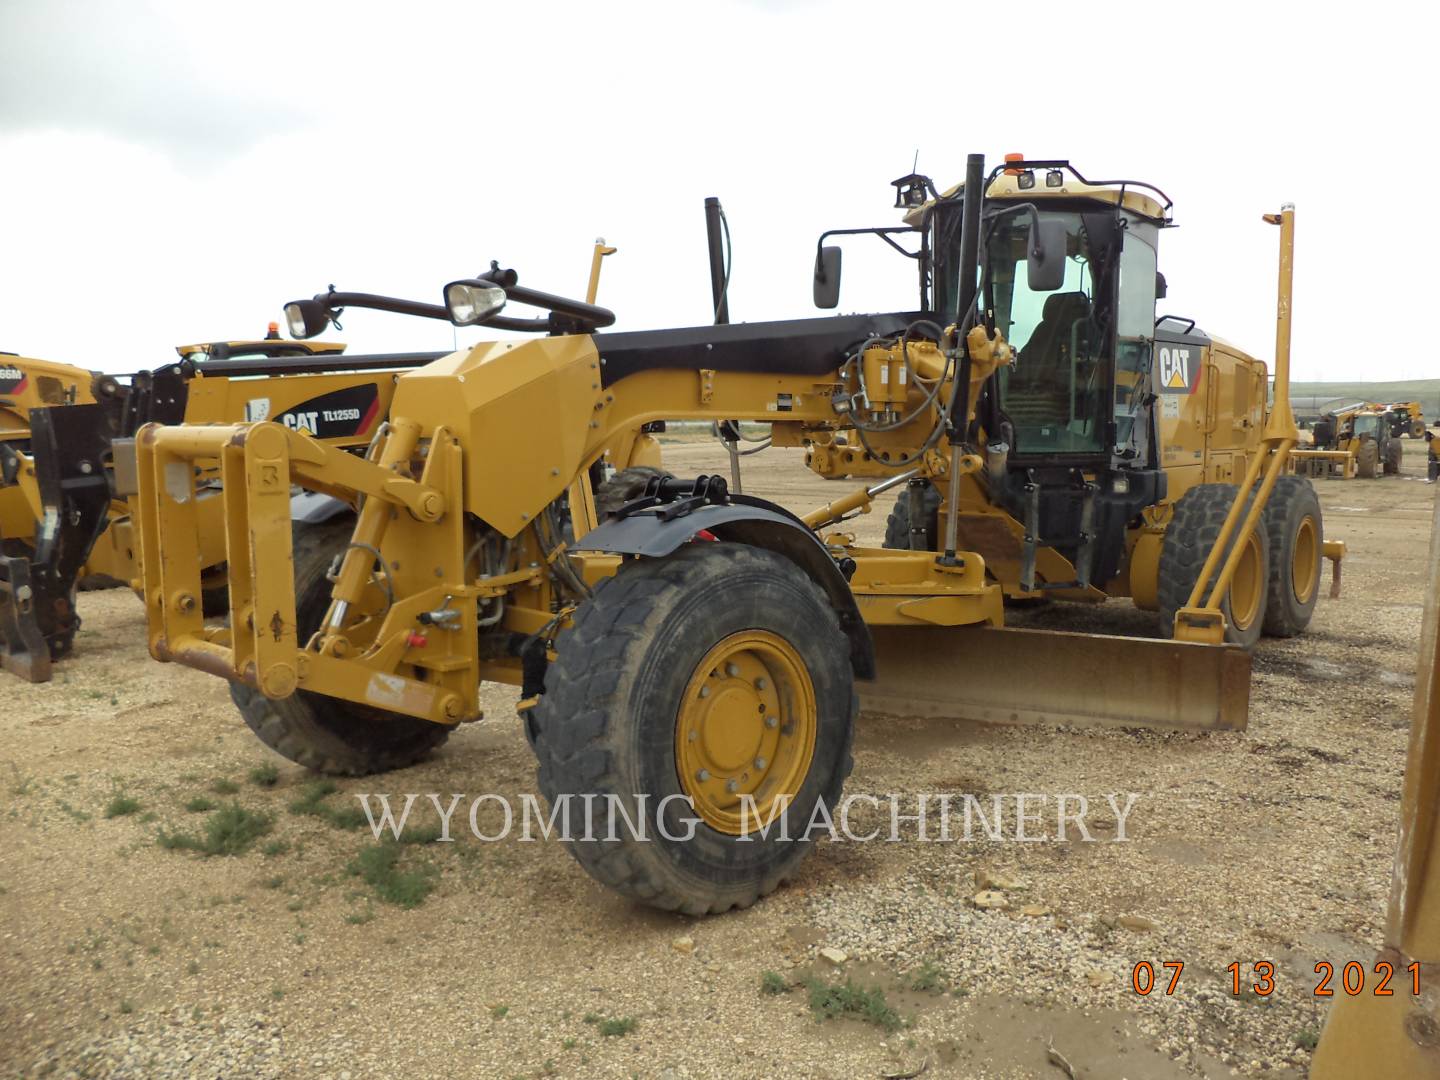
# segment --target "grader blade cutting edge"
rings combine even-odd
[[[1022,629],[891,627],[872,627],[878,671],[875,681],[858,683],[862,709],[880,713],[1020,724],[1076,724],[1198,730],[1243,730],[1247,724],[1251,656],[1242,648],[1163,640]]]

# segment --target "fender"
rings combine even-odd
[[[873,641],[848,585],[848,574],[832,557],[817,535],[790,511],[766,500],[742,495],[723,495],[725,502],[705,503],[676,516],[663,516],[675,503],[644,506],[657,500],[642,500],[639,509],[604,523],[586,534],[577,545],[577,549],[650,558],[664,558],[705,530],[724,542],[742,543],[770,550],[791,560],[825,592],[850,643],[851,668],[858,679],[874,679],[876,670]]]

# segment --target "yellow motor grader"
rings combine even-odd
[[[918,174],[896,183],[911,223],[871,231],[916,258],[921,285],[917,311],[614,334],[606,308],[531,289],[499,266],[442,290],[450,321],[544,335],[481,343],[399,376],[387,429],[364,459],[274,422],[141,427],[136,442],[137,506],[151,655],[227,677],[243,718],[269,747],[313,770],[357,774],[410,765],[442,743],[455,725],[479,718],[482,681],[515,685],[542,792],[572,824],[570,850],[595,878],[648,905],[700,914],[749,904],[793,873],[845,781],[857,705],[985,718],[1234,729],[1246,724],[1250,658],[1245,650],[1278,597],[1276,632],[1296,632],[1310,618],[1325,544],[1313,496],[1281,475],[1297,434],[1287,401],[1293,209],[1265,216],[1281,229],[1274,408],[1264,410],[1265,367],[1175,322],[1155,323],[1156,245],[1169,202],[1148,184],[1087,181],[1066,162],[1009,161],[991,172],[972,154],[963,186],[942,194]],[[732,490],[723,477],[654,477],[602,521],[594,498],[607,466],[629,463],[648,426],[668,419],[768,423],[777,439],[875,481],[805,515]],[[1006,595],[1095,598],[1124,592],[1169,614],[1174,641],[1004,630]],[[198,468],[219,468],[230,626],[205,625]],[[843,531],[843,521],[901,484],[914,505],[903,546],[865,549]],[[292,484],[357,503],[356,519],[324,528],[291,524]],[[296,338],[322,333],[338,300],[325,293],[285,309]],[[822,240],[814,274],[817,303],[836,304],[841,257]],[[942,493],[933,527],[923,504],[929,486]],[[536,319],[500,313],[508,303],[539,308]]]
[[[0,361],[0,619],[0,666],[33,682],[50,678],[52,661],[70,653],[80,621],[75,609],[75,590],[97,582],[138,586],[140,578],[129,505],[113,488],[110,467],[114,442],[130,437],[143,423],[217,423],[267,419],[353,451],[368,446],[386,417],[397,370],[434,360],[440,353],[342,357],[343,344],[283,340],[273,324],[271,338],[178,346],[178,362],[121,377],[7,354]],[[225,544],[219,503],[214,500],[215,472],[209,468],[200,481],[201,556],[205,572],[202,606],[212,614],[225,611]],[[334,516],[345,509],[333,500],[297,500],[296,514],[309,518]]]

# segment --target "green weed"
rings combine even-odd
[[[407,909],[416,907],[423,902],[433,889],[435,872],[433,868],[425,867],[418,870],[402,870],[398,865],[401,850],[398,844],[386,843],[363,848],[347,868],[352,875],[360,877],[371,886],[382,900]]]
[[[883,991],[878,988],[858,987],[848,980],[843,985],[827,983],[817,979],[810,979],[807,984],[809,993],[809,1005],[818,1021],[849,1016],[874,1024],[890,1034],[904,1026],[898,1013],[887,1003]]]
[[[141,807],[139,800],[133,797],[121,794],[116,794],[105,807],[104,815],[106,819],[131,815],[139,811]]]

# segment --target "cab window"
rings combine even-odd
[[[1027,248],[1030,225],[1028,215],[1014,214],[995,224],[988,246],[987,257],[995,321],[1018,353],[1015,366],[1001,372],[1001,401],[1014,429],[1015,453],[1088,453],[1102,451],[1109,408],[1102,327],[1096,316],[1095,280],[1090,241],[1079,213],[1046,214],[1066,221],[1067,252],[1064,282],[1057,291],[1033,293],[1027,285]]]

